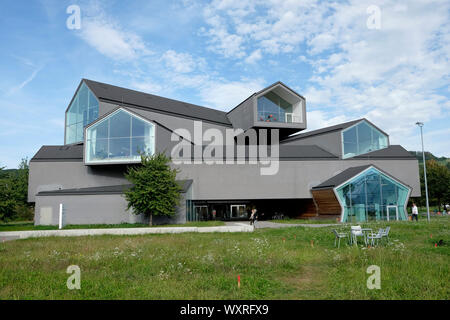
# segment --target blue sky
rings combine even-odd
[[[81,78],[96,80],[227,111],[251,94],[276,81],[281,80],[307,98],[308,129],[315,129],[364,116],[389,133],[391,144],[401,144],[409,150],[420,150],[419,130],[414,124],[418,120],[425,122],[425,148],[437,155],[450,157],[450,108],[449,91],[450,51],[450,1],[366,1],[362,0],[335,2],[309,0],[303,1],[276,0],[174,1],[79,1],[43,0],[39,1],[5,1],[1,2],[0,39],[3,47],[0,53],[0,166],[15,168],[23,157],[31,158],[41,146],[63,144],[65,110]],[[81,29],[75,30],[66,28],[67,6],[77,4],[81,11]],[[366,21],[374,16],[366,10],[372,5],[379,7],[380,28],[369,28]]]

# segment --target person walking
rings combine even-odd
[[[250,218],[250,225],[254,225],[257,217],[256,214],[257,211],[254,207],[251,212],[252,212]]]
[[[418,209],[415,203],[413,203],[412,212],[412,222],[415,218],[417,222],[418,220]]]

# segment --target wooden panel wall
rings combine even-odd
[[[316,205],[314,203],[313,199],[301,199],[299,203],[298,212],[296,218],[305,218],[316,217],[318,216],[317,211]]]
[[[318,215],[341,215],[341,207],[332,189],[329,189],[315,190],[311,190],[312,195],[317,205],[318,209]]]

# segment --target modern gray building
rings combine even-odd
[[[408,198],[420,196],[418,160],[399,145],[391,145],[388,134],[367,119],[360,119],[313,131],[302,132],[307,126],[305,98],[282,83],[278,82],[252,95],[230,111],[224,112],[94,81],[82,79],[65,112],[65,144],[57,146],[42,146],[30,162],[28,201],[35,203],[35,225],[57,225],[60,205],[64,208],[65,224],[105,224],[145,222],[146,218],[126,210],[127,204],[122,192],[131,186],[124,176],[129,165],[139,165],[141,151],[149,154],[163,152],[172,157],[172,166],[179,168],[178,181],[182,189],[182,200],[175,217],[155,219],[155,223],[181,223],[200,220],[247,220],[252,207],[257,207],[260,219],[282,216],[312,218],[332,217],[343,221],[390,220],[406,220]]]

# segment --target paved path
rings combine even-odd
[[[15,236],[1,236],[0,234],[0,242],[3,242],[13,240],[19,239],[21,237]]]
[[[63,236],[83,236],[106,235],[133,235],[152,234],[175,233],[198,232],[253,232],[254,228],[246,221],[233,221],[229,222],[225,222],[225,226],[209,227],[168,227],[136,228],[119,228],[97,229],[81,229],[59,230],[44,230],[22,231],[16,231],[0,232],[0,242],[12,240],[21,239],[40,237]],[[340,224],[294,224],[276,223],[268,221],[257,221],[255,227],[256,229],[269,228],[275,228],[296,227],[300,226],[313,228],[333,226],[340,226]]]
[[[238,223],[235,225],[231,225],[211,227],[160,227],[138,228],[116,228],[94,229],[80,229],[58,230],[44,230],[22,231],[16,231],[0,232],[0,241],[40,237],[63,236],[63,237],[70,236],[83,236],[106,235],[131,235],[154,234],[176,233],[197,232],[201,233],[218,232],[252,232],[255,230],[249,224]]]
[[[296,224],[278,223],[267,221],[257,221],[255,225],[256,230],[257,229],[266,228],[276,228],[295,227],[299,227],[297,226],[316,228],[320,227],[337,226],[341,226],[341,224]],[[226,225],[238,225],[236,224],[245,225],[249,225],[249,222],[226,222]]]

